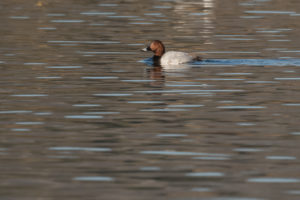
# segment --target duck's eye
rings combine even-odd
[[[147,48],[147,51],[152,51],[152,50],[149,45]]]

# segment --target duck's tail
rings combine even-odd
[[[203,59],[199,56],[195,56],[193,59],[193,61],[202,61]]]

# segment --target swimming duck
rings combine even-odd
[[[198,56],[193,56],[189,54],[184,52],[174,51],[169,51],[167,52],[166,53],[164,44],[159,40],[155,40],[151,42],[149,46],[141,50],[144,51],[151,51],[154,53],[153,60],[154,65],[163,65],[161,66],[168,65],[177,65],[192,62],[197,61],[201,61],[202,59]]]

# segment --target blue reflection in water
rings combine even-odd
[[[259,66],[266,66],[264,65],[271,66],[300,66],[300,59],[206,59],[206,60],[194,62],[190,64],[194,66],[203,65],[240,65]],[[152,58],[148,58],[140,61],[140,62],[144,63],[148,65],[153,65],[153,61]]]
[[[197,64],[205,64],[209,65],[211,64],[232,65],[243,65],[258,66],[262,66],[266,65],[271,66],[300,66],[300,59],[210,59],[199,62],[194,63]]]

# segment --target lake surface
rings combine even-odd
[[[156,0],[152,1],[118,0],[107,1],[95,0],[78,1],[74,0],[55,1],[41,0],[2,0],[0,4],[0,70],[0,117],[1,199],[6,200],[58,199],[148,200],[300,200],[300,86],[300,0],[229,0],[225,1],[209,0]],[[149,58],[152,54],[139,51],[154,39],[161,39],[168,50],[176,50],[194,53],[203,57],[204,61],[172,68],[152,67]]]

